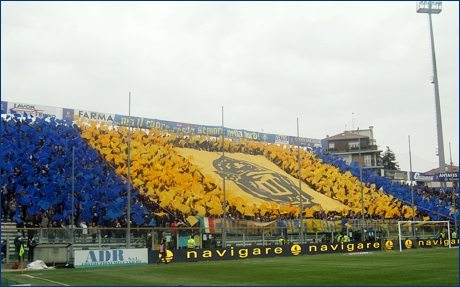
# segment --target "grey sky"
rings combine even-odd
[[[296,136],[296,119],[299,118],[300,136],[320,139],[352,129],[374,127],[374,134],[380,149],[392,148],[402,170],[409,170],[409,134],[411,139],[412,162],[413,170],[423,172],[438,166],[434,87],[431,83],[432,69],[428,16],[416,13],[416,2],[396,2],[56,2],[1,2],[1,33],[2,100],[128,115],[128,92],[132,92],[131,115],[149,118],[207,125],[221,125],[221,107],[224,106],[225,127]],[[440,92],[446,164],[450,163],[449,146],[451,142],[453,163],[458,166],[459,112],[459,2],[443,2],[443,12],[433,16],[433,22]]]

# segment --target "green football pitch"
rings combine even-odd
[[[30,284],[34,286],[59,286],[68,285],[91,286],[97,285],[102,286],[197,286],[210,285],[217,286],[230,285],[245,286],[266,285],[291,286],[295,285],[312,286],[420,286],[459,286],[459,248],[431,248],[388,252],[382,251],[364,254],[333,254],[294,256],[271,258],[245,259],[200,262],[159,264],[123,267],[109,267],[74,269],[29,270],[10,272],[2,271],[2,285],[9,283]]]

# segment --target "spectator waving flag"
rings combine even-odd
[[[17,222],[17,223],[21,223],[24,221],[18,216],[23,213],[22,212],[18,207],[14,216],[13,215],[13,220]]]

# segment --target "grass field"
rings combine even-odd
[[[459,286],[459,249],[434,248],[432,249],[423,249],[387,252],[381,251],[368,254],[333,254],[251,259],[243,259],[220,261],[144,265],[142,266],[39,270],[19,272],[2,272],[2,279],[8,279],[23,284],[57,286],[61,285],[136,286],[175,286],[182,285],[186,286],[209,285],[219,286],[228,285],[248,286],[261,285],[273,285],[334,286],[343,285],[356,286]]]

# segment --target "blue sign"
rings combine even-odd
[[[115,114],[114,124],[121,126],[129,126],[137,128],[148,129],[155,128],[159,130],[192,135],[206,135],[216,137],[222,136],[223,133],[226,138],[237,139],[244,139],[270,143],[275,143],[279,137],[279,135],[251,131],[240,129],[223,128],[222,126],[211,126],[190,124],[152,119],[139,117],[127,116]],[[322,142],[317,139],[303,138],[301,137],[299,141],[302,146],[312,147],[316,145],[319,146]],[[286,136],[286,143],[294,144],[294,140],[291,140],[292,137]]]
[[[458,172],[454,173],[428,173],[412,172],[411,177],[412,180],[422,182],[452,182],[450,181],[458,180]]]
[[[74,111],[73,109],[63,108],[63,118],[64,120],[68,120],[73,121]]]

